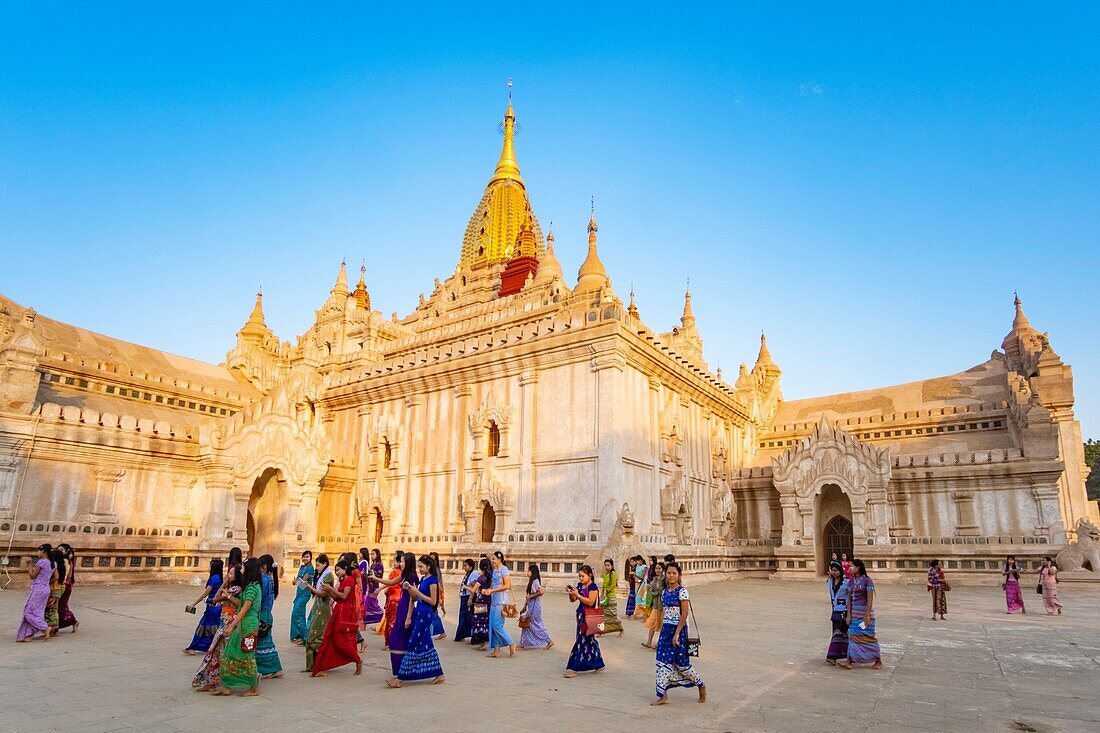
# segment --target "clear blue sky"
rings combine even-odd
[[[1011,325],[1013,290],[1018,288],[1032,322],[1075,369],[1078,413],[1087,436],[1100,437],[1100,342],[1095,301],[1100,181],[1100,4],[921,4],[919,11],[875,3],[825,7],[823,3],[602,8],[597,2],[538,11],[495,3],[384,14],[368,2],[302,12],[283,4],[2,4],[0,14],[0,291],[43,314],[133,341],[212,361],[223,357],[262,284],[269,323],[284,340],[303,332],[327,294],[342,256],[355,268],[365,258],[374,307],[406,314],[457,262],[462,232],[496,161],[507,76],[515,79],[519,161],[543,227],[553,221],[562,265],[574,274],[583,256],[590,195],[596,196],[602,256],[622,297],[634,283],[644,320],[659,331],[676,323],[688,277],[708,359],[734,378],[738,362],[754,359],[760,330],[765,328],[789,399],[892,384],[959,371],[986,360]]]

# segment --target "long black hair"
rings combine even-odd
[[[864,561],[858,558],[854,558],[849,562],[854,566],[860,570],[860,576],[867,577],[867,573]]]
[[[243,557],[241,547],[232,547],[229,552],[227,562],[227,566],[243,566]]]
[[[478,568],[482,574],[483,577],[488,579],[486,583],[482,583],[483,588],[491,585],[493,573],[491,563],[487,557],[482,557],[478,565]],[[479,578],[480,583],[481,578]]]
[[[64,543],[60,543],[58,548],[63,550],[67,563],[67,578],[75,580],[75,575],[76,559],[75,552],[71,545]]]
[[[59,583],[63,582],[65,575],[66,560],[63,550],[56,548],[50,551],[48,555],[53,566],[57,573],[58,581]]]
[[[370,552],[368,548],[362,546],[359,551],[360,558],[364,561],[366,561],[369,565],[371,562]]]
[[[316,577],[314,582],[317,586],[324,571],[328,569],[330,563],[328,555],[324,553],[320,553],[315,559],[315,567]],[[321,569],[323,565],[325,569]]]
[[[502,551],[493,551],[493,556],[500,560],[502,565],[507,565],[505,556]]]
[[[376,548],[370,550],[370,556],[369,561],[373,567],[374,564],[382,564],[381,553],[380,549]]]
[[[417,580],[416,559],[415,554],[405,551],[402,556],[401,581],[416,584]]]
[[[529,563],[528,565],[529,577],[526,589],[526,593],[528,594],[532,593],[532,587],[534,582],[538,580],[541,586],[541,579],[540,568],[537,563]]]
[[[273,583],[273,590],[274,598],[277,599],[279,594],[279,575],[278,568],[272,555],[266,554],[259,558],[259,562],[262,568],[266,567],[270,573]]]
[[[429,553],[421,556],[417,561],[425,565],[429,568],[429,574],[437,579],[437,581],[440,580],[440,572],[438,560],[433,555],[433,553]]]
[[[223,561],[219,558],[215,558],[210,560],[209,575],[207,585],[213,587],[213,579],[215,575],[219,576],[223,583],[225,582]]]
[[[262,570],[261,569],[261,560],[256,558],[250,558],[243,563],[243,588],[255,583],[261,583]]]
[[[587,574],[590,579],[590,583],[594,583],[595,577],[591,565],[583,564],[578,568],[578,572]]]

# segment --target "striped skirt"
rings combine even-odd
[[[849,640],[848,635],[848,625],[845,619],[845,613],[840,611],[833,611],[831,616],[832,630],[832,635],[827,652],[827,660],[836,660],[846,658],[848,655]]]
[[[864,626],[860,625],[865,623],[862,618],[853,615],[848,630],[848,659],[853,663],[864,663],[871,664],[881,660],[881,653],[879,643],[875,634],[876,622],[873,618]]]

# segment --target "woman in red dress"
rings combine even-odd
[[[362,602],[356,591],[356,583],[352,575],[352,565],[345,560],[341,560],[335,567],[335,572],[339,582],[338,588],[323,583],[322,589],[335,601],[332,614],[325,628],[323,638],[312,668],[312,676],[326,676],[329,670],[350,663],[356,663],[355,675],[361,674],[362,662],[358,651],[356,638],[362,618],[357,612],[357,608]]]
[[[388,640],[389,633],[393,626],[397,610],[402,594],[402,589],[399,580],[402,574],[402,551],[398,551],[395,556],[394,564],[388,578],[394,584],[388,584],[385,591],[386,601],[383,620],[376,632]]]

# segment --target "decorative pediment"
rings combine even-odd
[[[863,442],[827,422],[823,417],[811,434],[772,460],[773,482],[781,494],[803,497],[812,496],[826,484],[834,483],[849,495],[862,496],[872,491],[885,490],[891,474],[889,449],[879,449]]]
[[[483,469],[463,492],[461,496],[463,513],[469,515],[475,511],[478,504],[482,501],[486,501],[492,506],[494,511],[499,514],[510,512],[514,504],[515,491],[504,484],[488,469]]]
[[[496,423],[499,429],[503,429],[509,426],[513,412],[512,406],[502,402],[497,395],[495,388],[491,388],[476,410],[469,414],[468,423],[471,431],[476,431],[487,427],[490,421]]]
[[[326,474],[332,443],[325,433],[322,420],[318,419],[314,402],[320,384],[315,375],[294,374],[262,399],[246,407],[235,415],[221,420],[213,430],[200,432],[200,444],[204,453],[214,462],[231,465],[233,477],[250,480],[270,467],[280,468],[292,483],[300,485],[318,481]]]

